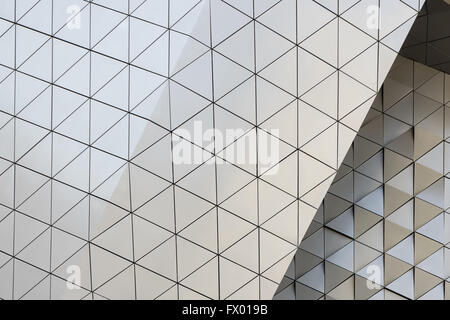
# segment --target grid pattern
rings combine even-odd
[[[277,299],[436,299],[450,299],[450,76],[436,70],[404,58],[399,58],[393,67],[376,102],[368,114],[360,131],[324,201],[305,237],[296,256],[278,290]]]
[[[423,7],[410,32],[405,42],[400,54],[404,56],[450,74],[450,2],[442,0],[429,0]]]
[[[424,1],[236,0],[31,0],[25,1],[3,0],[0,10],[0,278],[0,299],[183,299],[272,298],[300,242],[329,187]],[[220,130],[240,129],[242,134],[224,143],[216,133],[207,141],[195,139],[195,124]],[[227,151],[248,140],[257,148],[244,150],[257,159],[256,163],[236,161]],[[266,139],[277,142],[278,159],[267,167],[260,152]],[[185,145],[202,161],[177,164],[178,147]],[[66,281],[78,272],[79,282]]]

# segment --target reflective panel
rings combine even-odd
[[[167,0],[113,1],[51,0],[29,1],[3,0],[0,10],[0,288],[1,299],[268,299],[272,298],[341,165],[424,1],[380,1],[270,0]],[[427,146],[438,141],[434,117],[420,128],[426,132],[418,146]],[[376,213],[383,209],[364,194],[374,188],[361,177],[360,201]],[[429,150],[401,145],[418,158]],[[392,139],[405,128],[393,126],[385,137]],[[342,237],[329,234],[339,245],[346,242]],[[374,143],[383,144],[384,135],[373,137]],[[374,120],[373,129],[383,127],[382,121]],[[324,249],[328,255],[337,250],[335,246]],[[425,110],[416,117],[430,118]],[[370,136],[372,124],[364,132]],[[399,189],[401,197],[409,190]]]
[[[296,255],[278,289],[275,299],[288,299],[311,300],[322,299],[333,300],[400,299],[439,300],[448,299],[448,289],[450,273],[450,179],[449,162],[450,138],[448,130],[450,123],[446,118],[450,111],[450,96],[446,87],[450,80],[450,75],[404,58],[399,57],[394,64],[376,101],[372,106],[321,206],[308,229]]]
[[[411,30],[400,53],[404,56],[450,74],[450,2],[445,0],[428,0],[420,12],[418,17]]]

